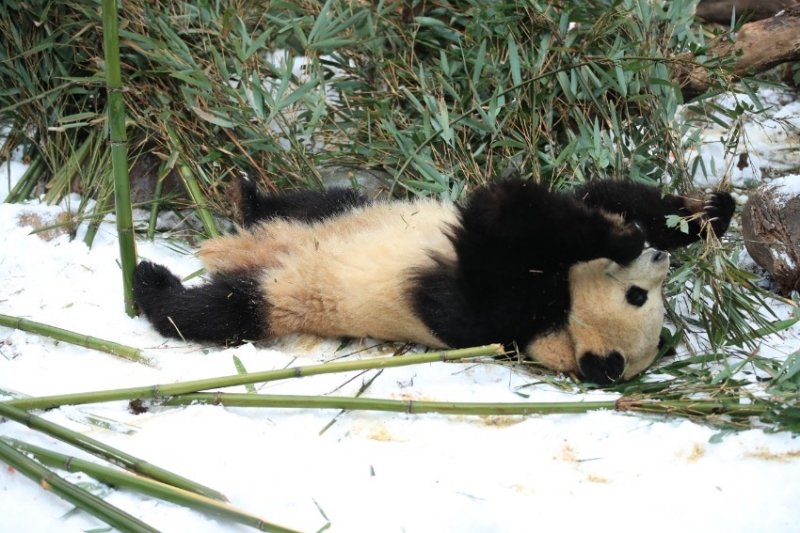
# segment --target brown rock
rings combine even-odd
[[[790,188],[784,185],[760,191],[753,191],[743,210],[742,217],[742,230],[747,251],[756,263],[765,269],[772,275],[781,294],[788,296],[791,291],[800,289],[800,194],[797,187]],[[791,179],[800,180],[800,176]]]

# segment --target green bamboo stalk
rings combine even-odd
[[[222,501],[228,501],[224,495],[216,491],[132,456],[80,433],[75,432],[37,416],[4,403],[0,401],[0,417],[4,417],[51,436],[119,466],[170,485],[214,499]]]
[[[0,403],[22,409],[49,409],[64,405],[76,405],[121,400],[161,399],[167,396],[190,393],[205,390],[243,385],[250,383],[264,382],[323,374],[378,368],[386,368],[443,361],[453,361],[502,354],[502,347],[497,344],[488,346],[449,351],[376,358],[356,361],[338,362],[268,371],[176,383],[164,384],[94,392],[8,400]]]
[[[160,176],[156,184],[150,215],[147,232],[147,239],[152,241],[154,238],[158,217],[158,213],[163,192],[164,180],[164,176]]]
[[[112,161],[114,176],[114,188],[117,226],[123,281],[123,300],[126,313],[130,316],[137,315],[133,292],[133,274],[137,262],[128,170],[128,160],[125,121],[126,112],[125,107],[120,66],[117,5],[117,0],[103,0],[102,5],[106,79],[108,95],[108,113]]]
[[[43,164],[37,171],[35,176],[32,176],[26,180],[23,187],[19,192],[16,202],[23,202],[29,199],[34,189],[39,181],[39,178],[46,168],[47,167]]]
[[[350,397],[242,394],[217,392],[179,395],[165,400],[160,405],[170,406],[198,404],[223,405],[233,407],[364,410],[415,414],[434,413],[456,415],[520,415],[543,414],[578,414],[598,410],[609,410],[689,416],[702,416],[714,414],[734,414],[738,416],[756,416],[765,412],[769,407],[755,404],[743,405],[736,402],[723,402],[716,400],[683,400],[667,401],[623,398],[614,401],[560,402],[510,402],[492,403],[395,400]]]
[[[585,413],[589,411],[603,409],[615,410],[615,401],[579,402],[553,402],[545,403],[523,402],[488,403],[462,402],[448,402],[378,399],[354,397],[242,394],[218,393],[198,393],[179,395],[164,400],[160,405],[176,406],[196,403],[234,407],[254,407],[316,409],[363,410],[415,414],[434,413],[460,415],[512,415]]]
[[[102,521],[123,532],[140,533],[158,533],[158,531],[121,510],[109,504],[100,498],[65,480],[48,469],[40,465],[12,447],[7,443],[0,440],[0,460],[12,467],[41,486]]]
[[[259,530],[281,533],[293,533],[293,530],[274,524],[224,503],[156,481],[88,461],[49,450],[14,439],[0,437],[0,441],[4,441],[19,450],[32,454],[45,465],[70,472],[82,472],[105,484],[136,491],[160,499],[249,526]]]
[[[219,236],[219,231],[209,211],[203,194],[190,168],[186,164],[178,163],[178,171],[184,182],[186,189],[196,206],[197,213],[201,220],[206,230],[207,236],[211,238]]]
[[[83,241],[90,249],[92,245],[101,224],[105,216],[104,210],[105,211],[109,203],[111,195],[107,193],[107,189],[103,187],[99,192],[96,204],[92,210],[92,215],[89,221],[87,231]],[[105,182],[109,181],[108,172],[104,178]]]
[[[83,347],[100,351],[149,366],[155,366],[154,362],[139,349],[126,346],[110,341],[73,332],[53,326],[18,317],[0,314],[0,326],[1,326],[46,336],[54,339]]]
[[[84,162],[86,158],[95,142],[96,135],[94,131],[89,131],[89,133],[77,149],[72,153],[63,166],[56,170],[54,175],[48,182],[48,189],[44,196],[44,201],[49,204],[60,200],[64,195],[65,191],[69,189],[76,174],[81,171]]]
[[[45,165],[40,155],[36,155],[19,180],[9,192],[3,203],[16,203],[27,199],[27,195],[22,195],[26,189],[31,190],[40,177]],[[29,183],[33,184],[28,189]]]

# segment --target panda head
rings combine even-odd
[[[664,311],[662,288],[669,266],[669,254],[649,248],[628,266],[622,266],[607,259],[599,259],[574,265],[569,272],[569,286],[571,303],[569,319],[567,325],[536,338],[525,349],[529,357],[557,371],[579,373],[586,379],[605,386],[620,379],[629,379],[647,368],[658,354]]]
[[[662,292],[662,286],[669,267],[669,253],[649,248],[628,266],[622,266],[607,259],[599,259],[574,265],[569,272],[571,304],[569,323],[567,329],[577,369],[584,378],[600,384],[608,384],[619,379],[629,379],[647,368],[658,354],[660,336],[665,311]]]

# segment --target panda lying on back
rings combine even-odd
[[[269,339],[296,333],[409,341],[435,348],[461,348],[498,342],[517,347],[528,357],[558,371],[575,371],[599,385],[629,378],[644,370],[657,355],[664,310],[661,288],[669,266],[667,250],[691,244],[711,229],[719,237],[726,231],[736,206],[728,193],[715,192],[704,202],[660,193],[659,189],[621,181],[594,181],[570,194],[554,193],[532,182],[509,180],[482,186],[461,207],[428,199],[373,203],[349,190],[262,196],[251,182],[242,179],[239,192],[244,228],[239,234],[206,240],[198,254],[212,277],[210,283],[186,288],[166,267],[142,261],[135,271],[134,295],[140,309],[163,336],[224,344],[248,340]],[[688,233],[666,227],[667,215],[689,216]]]

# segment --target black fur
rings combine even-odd
[[[180,338],[224,344],[233,344],[246,340],[255,340],[267,336],[266,313],[267,303],[261,293],[258,283],[251,276],[216,277],[206,284],[188,288],[184,287],[180,279],[163,266],[144,261],[138,264],[134,274],[134,295],[136,303],[158,332],[167,337]]]
[[[460,225],[453,229],[452,239],[458,256],[458,265],[439,265],[427,270],[415,272],[412,294],[416,312],[436,336],[452,347],[464,347],[494,342],[523,347],[534,338],[566,324],[570,307],[568,276],[570,265],[604,256],[624,265],[639,256],[644,247],[645,235],[636,225],[619,226],[597,211],[589,209],[570,195],[551,192],[531,182],[513,180],[478,189],[460,210]]]
[[[258,223],[277,218],[283,218],[307,222],[317,222],[337,215],[356,207],[362,206],[369,203],[368,199],[354,190],[342,188],[334,188],[323,192],[317,191],[299,191],[283,195],[266,195],[260,194],[255,183],[251,180],[242,177],[238,182],[239,204],[239,209],[244,227],[248,228]]]
[[[670,250],[688,245],[700,239],[703,234],[702,222],[696,219],[688,221],[689,231],[685,233],[675,228],[669,228],[666,224],[666,217],[670,215],[685,217],[692,214],[685,199],[679,196],[662,194],[660,189],[626,181],[604,180],[596,180],[576,189],[575,195],[589,207],[602,209],[608,212],[622,215],[627,222],[635,222],[644,228],[651,246],[663,250]],[[715,191],[705,203],[703,209],[716,236],[722,236],[727,230],[735,209],[735,202],[729,193]]]

